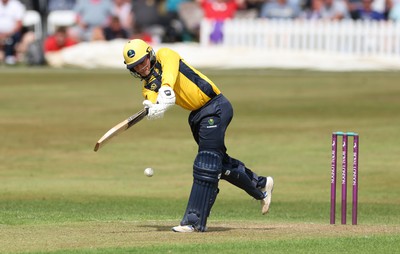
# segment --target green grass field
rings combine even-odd
[[[188,112],[177,107],[168,112],[163,120],[143,121],[114,139],[95,154],[93,148],[97,140],[110,128],[141,108],[140,84],[125,71],[30,68],[21,67],[14,69],[2,67],[0,73],[0,253],[400,253],[400,134],[400,72],[347,73],[299,71],[262,70],[228,71],[204,70],[218,85],[234,106],[235,116],[228,130],[226,141],[229,154],[245,162],[247,166],[262,175],[273,175],[276,184],[270,214],[261,216],[260,204],[235,187],[221,180],[220,192],[208,222],[208,233],[180,234],[171,232],[170,228],[178,224],[183,214],[192,183],[192,164],[198,150],[187,124]],[[359,225],[329,225],[331,132],[340,130],[360,133]],[[154,167],[155,175],[149,179],[142,173],[146,167]],[[352,222],[348,203],[348,222]],[[336,221],[340,224],[338,205]],[[341,195],[338,188],[338,204]]]

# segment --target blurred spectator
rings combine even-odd
[[[348,9],[347,3],[343,0],[322,0],[324,1],[324,5],[323,9],[322,14],[323,19],[328,20],[339,20],[346,19],[350,18],[350,15]]]
[[[265,2],[261,9],[260,16],[261,18],[280,19],[294,19],[298,17],[300,13],[300,7],[297,3],[295,4],[287,0],[273,0]]]
[[[238,10],[235,13],[234,18],[237,19],[257,19],[255,18],[259,17],[261,8],[264,3],[264,0],[263,2],[259,1],[255,2],[256,1],[249,1],[245,0]]]
[[[390,20],[397,21],[397,22],[400,21],[400,0],[391,0],[390,3],[390,5],[388,17]]]
[[[350,17],[353,19],[357,19],[357,10],[361,8],[362,4],[362,0],[347,0],[348,9]]]
[[[249,10],[255,10],[257,14],[258,17],[263,4],[265,3],[265,0],[246,0],[245,2],[246,6],[246,9]]]
[[[199,2],[203,9],[204,13],[204,17],[207,19],[217,21],[223,21],[227,19],[233,19],[238,9],[243,7],[244,3],[244,0],[196,0]]]
[[[112,13],[112,8],[113,6],[111,0],[78,0],[76,5],[74,9],[77,14],[77,21],[78,27],[77,35],[80,40],[85,41],[96,40],[102,38],[98,38],[101,33],[103,27],[107,26],[109,24]]]
[[[106,27],[103,29],[104,39],[107,40],[111,40],[119,38],[123,38],[127,39],[128,38],[128,34],[126,30],[123,28],[119,18],[117,16],[113,16],[111,20],[110,25]]]
[[[134,28],[134,33],[141,33],[149,35],[152,37],[152,43],[167,42],[173,42],[181,40],[181,34],[183,30],[183,25],[178,20],[173,18],[168,12],[165,8],[165,0],[133,0],[133,4]]]
[[[213,29],[210,35],[210,41],[216,44],[221,43],[223,39],[223,25],[225,20],[234,18],[237,10],[244,6],[244,0],[197,0],[200,4],[203,10],[205,18],[213,22]]]
[[[310,19],[335,20],[339,20],[351,18],[350,17],[348,6],[345,0],[311,0],[310,6],[303,11],[300,16],[301,18]]]
[[[179,19],[182,23],[184,32],[182,36],[182,40],[187,41],[199,41],[200,31],[200,25],[204,15],[203,11],[201,7],[198,2],[192,1],[187,1],[181,3],[178,8],[178,13]]]
[[[37,41],[36,37],[33,31],[31,31],[27,30],[29,31],[24,31],[20,41],[16,44],[15,48],[16,56],[17,61],[26,62],[27,55],[30,47],[35,41]],[[38,41],[39,44],[42,42]]]
[[[132,39],[140,39],[150,44],[156,43],[153,40],[152,34],[145,32],[138,27],[135,31],[135,33],[129,38]]]
[[[372,0],[372,10],[373,10],[379,13],[383,13],[386,19],[388,15],[390,3],[390,0]]]
[[[381,12],[374,10],[372,6],[373,0],[362,0],[362,4],[355,12],[355,19],[368,20],[385,20],[385,14],[382,12]]]
[[[29,65],[40,65],[44,64],[43,47],[43,33],[41,37],[38,37],[36,33],[34,32],[36,28],[32,26],[24,26],[22,29],[22,35],[21,40],[17,43],[16,47],[16,57],[17,61],[22,62]],[[19,0],[24,5],[26,10],[31,10],[35,11],[39,14],[41,23],[41,28],[43,32],[46,27],[44,22],[46,18],[47,12],[47,0]]]
[[[63,62],[61,52],[59,52],[63,49],[77,44],[77,40],[76,42],[70,35],[69,37],[68,31],[66,27],[57,27],[55,32],[54,34],[49,36],[45,39],[44,46],[44,57],[46,61],[50,66],[57,67],[61,67]]]
[[[50,15],[52,13],[50,12],[61,11],[74,11],[75,6],[76,4],[76,0],[48,0],[47,3],[48,14]],[[45,29],[46,27],[46,33],[49,34],[56,33],[56,30],[55,32],[57,26],[61,26],[60,24],[54,24],[54,18],[53,16],[50,20],[49,18],[50,16],[47,16],[45,20],[46,24]],[[62,26],[67,26],[64,22]],[[63,17],[62,20],[65,21],[65,17]],[[78,36],[76,36],[76,39],[78,39]],[[68,17],[67,20],[69,20]],[[50,22],[50,24],[47,23]]]
[[[77,42],[67,34],[67,29],[64,27],[58,27],[53,35],[48,36],[45,40],[44,43],[44,52],[46,53],[51,52],[58,51],[66,47],[68,47],[76,44]]]
[[[143,34],[147,37],[150,35],[152,38],[153,43],[161,42],[162,38],[165,34],[165,30],[161,23],[161,16],[159,11],[161,0],[133,0],[132,4],[133,12],[133,25],[135,34]]]
[[[166,15],[169,20],[180,20],[179,13],[179,9],[182,4],[191,1],[189,0],[165,0],[165,7]]]
[[[191,0],[165,0],[165,8],[167,12],[170,16],[172,16],[176,18],[178,17],[178,13],[179,7],[182,3],[190,1]]]
[[[22,30],[23,26],[22,22],[25,11],[25,7],[20,1],[16,0],[0,0],[0,47],[1,51],[4,51],[5,63],[11,65],[16,64],[17,60],[16,57],[16,44],[21,40],[22,34]]]
[[[188,0],[165,0],[164,7],[164,11],[161,11],[161,24],[164,26],[165,32],[163,39],[164,42],[173,42],[187,40],[192,40],[188,38],[190,37],[183,21],[179,15],[179,10],[181,5],[190,1]]]
[[[311,2],[311,6],[301,13],[301,18],[312,20],[314,20],[323,19],[324,5],[324,0],[312,0]]]
[[[311,0],[311,6],[307,8],[301,13],[300,17],[304,19],[314,20],[323,19],[325,5],[324,0]]]
[[[48,12],[59,10],[73,10],[76,3],[76,0],[48,0]]]
[[[132,28],[133,23],[133,19],[132,4],[130,0],[113,0],[113,6],[112,13],[113,15],[118,17],[121,24],[123,28],[127,32],[129,36],[133,33],[133,26]]]

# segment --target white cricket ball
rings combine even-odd
[[[152,177],[154,173],[154,170],[151,168],[147,168],[144,170],[144,174],[148,177]]]

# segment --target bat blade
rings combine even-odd
[[[116,125],[104,134],[97,142],[94,148],[95,153],[96,152],[110,140],[114,137],[130,128],[131,127],[142,120],[148,113],[148,109],[143,109],[138,112],[120,123]]]

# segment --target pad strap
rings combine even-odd
[[[226,156],[223,161],[223,173],[221,178],[242,189],[255,199],[260,200],[264,198],[264,193],[260,189],[265,186],[266,182],[266,178],[262,176],[259,176],[246,167],[244,163],[236,159]]]

